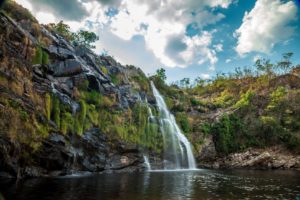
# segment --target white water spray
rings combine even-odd
[[[144,156],[144,163],[148,171],[152,170],[151,169],[151,166],[149,160],[149,158],[148,157],[144,155],[143,158]]]

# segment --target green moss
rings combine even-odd
[[[108,70],[105,66],[101,66],[100,69],[105,75],[108,75]]]
[[[60,102],[58,98],[59,97],[53,96],[52,109],[51,117],[53,121],[54,121],[58,128],[60,128]]]
[[[60,129],[63,134],[65,134],[69,132],[73,132],[74,130],[73,131],[74,123],[74,119],[71,113],[67,112],[66,112],[62,114],[61,123]]]
[[[49,55],[46,53],[48,52],[42,51],[42,64],[45,65],[49,64]]]
[[[45,96],[45,111],[48,122],[51,118],[51,96],[48,92]]]
[[[121,82],[121,80],[118,74],[111,74],[110,77],[112,83],[116,85],[119,85]]]
[[[87,106],[85,102],[81,100],[80,103],[80,111],[76,113],[75,122],[75,128],[74,126],[75,130],[75,131],[78,135],[82,135],[84,130],[84,128],[87,112]]]
[[[43,50],[39,45],[36,49],[36,51],[32,61],[32,64],[49,64],[49,54],[48,56],[47,52],[43,51]]]
[[[32,61],[32,64],[42,64],[43,58],[43,52],[41,47],[37,47],[36,50],[34,57]]]

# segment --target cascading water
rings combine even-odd
[[[164,158],[165,160],[164,169],[196,169],[195,159],[194,158],[190,142],[188,140],[181,131],[177,124],[175,119],[168,109],[165,102],[163,98],[159,92],[156,88],[153,82],[151,82],[151,85],[154,96],[155,96],[159,112],[159,117],[158,119],[161,133],[162,133],[164,145]],[[153,117],[152,112],[151,115],[150,117]]]
[[[151,170],[151,166],[149,160],[149,158],[148,157],[144,155],[143,158],[144,158],[144,162],[148,171]]]

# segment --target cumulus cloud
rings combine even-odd
[[[212,8],[217,7],[227,8],[232,1],[228,0],[208,1],[209,0],[199,1],[194,1],[190,0],[186,1],[178,0],[174,0],[170,2],[163,0],[155,0],[151,1],[141,0],[123,0],[118,14],[112,17],[110,26],[112,33],[125,40],[129,40],[136,35],[144,35],[146,45],[163,64],[170,67],[184,67],[190,64],[198,63],[199,64],[209,61],[212,70],[217,61],[216,52],[222,51],[222,44],[212,45],[212,32],[208,34],[208,32],[200,31],[205,25],[215,23],[224,18],[224,14],[209,12],[206,7]],[[187,25],[193,23],[198,30],[196,34],[187,38],[186,29]],[[141,24],[147,25],[147,30],[139,28]],[[202,42],[206,39],[209,39],[205,42]]]
[[[73,20],[75,21],[80,20],[84,17],[88,15],[87,11],[84,6],[80,1],[76,0],[68,1],[70,0],[28,0],[31,4],[34,11],[37,12],[41,11],[45,12],[49,12],[53,14],[53,15],[57,15],[66,20]]]
[[[222,44],[213,44],[213,37],[214,31],[203,31],[205,26],[216,23],[223,19],[225,16],[214,8],[218,8],[227,9],[234,0],[217,0],[213,1],[209,0],[188,0],[184,1],[180,0],[114,0],[17,0],[31,2],[32,10],[36,10],[41,19],[51,19],[55,16],[56,19],[64,19],[71,27],[74,30],[84,27],[88,19],[90,30],[100,32],[98,29],[111,33],[125,43],[133,38],[137,36],[143,37],[145,50],[152,53],[161,64],[170,67],[186,67],[192,64],[203,64],[207,62],[212,70],[218,60],[217,53],[223,50]],[[187,34],[187,26],[192,24],[198,29],[191,35]],[[108,15],[110,9],[114,9],[113,14]],[[43,13],[51,13],[53,16],[48,15]]]
[[[293,35],[295,31],[294,27],[290,25],[290,21],[296,20],[297,16],[297,7],[293,1],[269,0],[257,0],[254,7],[250,12],[246,12],[243,19],[242,25],[236,30],[235,35],[238,40],[236,50],[240,56],[250,52],[254,51],[258,52],[269,53],[274,45],[285,40],[289,38]]]

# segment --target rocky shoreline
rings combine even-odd
[[[284,151],[281,148],[275,147],[268,149],[250,149],[244,152],[238,153],[234,153],[224,157],[219,157],[209,158],[207,157],[200,161],[198,165],[200,168],[219,169],[248,169],[271,170],[275,170],[279,169],[284,170],[300,170],[300,155],[293,155]]]

